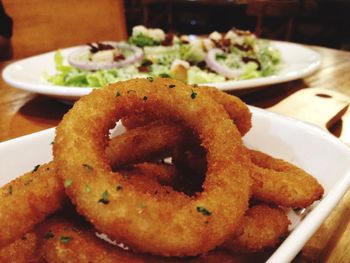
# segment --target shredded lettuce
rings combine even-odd
[[[225,81],[225,77],[211,72],[208,72],[204,71],[197,67],[193,66],[192,68],[191,66],[187,73],[188,75],[188,81],[187,79],[188,84],[197,84],[208,83],[223,82]]]
[[[154,62],[154,64],[166,65],[170,65],[175,59],[179,59],[180,57],[180,49],[178,45],[174,45],[172,46],[166,46],[146,47],[144,49],[145,57],[150,60]]]
[[[181,45],[181,50],[180,48],[181,54],[181,59],[191,62],[196,63],[200,63],[198,62],[204,61],[206,53],[205,55],[205,53],[199,46],[187,44],[183,44],[185,45]]]
[[[258,65],[256,63],[252,62],[248,62],[244,68],[244,73],[241,75],[240,75],[239,79],[249,79],[261,77],[262,75],[261,71],[258,70]]]
[[[91,71],[83,70],[64,64],[64,58],[59,50],[54,54],[54,58],[56,69],[56,73],[53,75],[46,76],[47,81],[55,85],[63,86],[80,87],[94,87],[96,88],[104,86],[107,84],[136,77],[147,77],[147,74],[143,74],[138,71],[136,67],[132,66],[127,67],[120,69],[114,69]]]
[[[139,47],[152,46],[156,46],[160,44],[160,42],[155,40],[152,38],[148,36],[141,34],[139,34],[135,36],[131,36],[129,39],[129,43],[133,44]]]
[[[234,46],[231,46],[228,52],[223,53],[217,55],[216,60],[219,63],[232,69],[242,69],[243,73],[237,78],[241,80],[245,79],[249,79],[269,76],[274,74],[280,70],[281,66],[281,55],[279,50],[271,46],[269,41],[246,37],[247,43],[253,47],[247,50],[242,50]],[[244,58],[248,59],[248,62],[243,62]]]

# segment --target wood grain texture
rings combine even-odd
[[[78,1],[72,0],[57,1],[53,0],[3,0],[4,7],[9,15],[13,18],[14,24],[12,40],[13,52],[13,58],[21,58],[66,47],[89,43],[90,42],[106,40],[120,40],[125,39],[127,35],[123,0],[82,0]]]
[[[28,92],[15,89],[7,85],[1,77],[0,79],[0,142],[49,128],[57,125],[65,113],[69,110],[70,106],[62,103],[52,98],[41,96]],[[1,71],[9,62],[1,62],[0,67]]]
[[[270,108],[268,110],[287,116],[302,120],[320,127],[325,130],[331,127],[338,121],[339,121],[346,111],[349,104],[349,98],[334,90],[318,88],[310,88],[308,89],[302,89],[294,93]]]
[[[346,263],[350,261],[350,190],[349,190],[334,210],[304,247],[298,262],[323,262]]]
[[[0,142],[51,127],[56,126],[70,107],[52,98],[37,95],[27,92],[14,89],[9,86],[0,78]],[[317,88],[321,88],[339,92],[345,96],[350,97],[350,52],[339,51],[326,48],[312,46],[311,48],[319,52],[322,56],[323,60],[320,69],[314,74],[303,79],[270,86],[263,89],[258,89],[251,93],[245,94],[240,94],[240,96],[246,103],[263,108],[271,107],[300,89]],[[316,234],[311,238],[294,262],[350,262],[350,195],[349,191],[336,208],[320,228]],[[348,131],[350,114],[343,116],[343,124],[347,127],[341,130]],[[0,69],[1,71],[7,63],[0,63]],[[249,262],[257,262],[256,257]],[[343,134],[340,130],[336,135]],[[263,257],[258,261],[264,261]]]

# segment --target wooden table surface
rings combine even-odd
[[[0,77],[0,142],[45,129],[56,126],[70,107],[52,98],[38,95],[28,92],[15,89],[7,85]],[[323,88],[337,91],[349,97],[350,99],[350,52],[342,51],[319,47],[311,46],[311,48],[320,53],[322,57],[322,64],[319,70],[314,74],[306,78],[275,85],[248,93],[239,95],[246,103],[263,108],[267,108],[274,105],[299,90],[309,88]],[[315,235],[311,238],[302,251],[295,260],[295,262],[350,262],[350,190],[346,195]],[[350,117],[347,113],[347,118],[343,120],[343,130],[350,125],[347,121]],[[341,134],[339,123],[332,131],[337,135]],[[0,70],[1,70],[10,62],[0,62]]]

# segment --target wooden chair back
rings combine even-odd
[[[76,45],[105,40],[119,40],[126,39],[127,35],[123,0],[62,0],[58,1],[54,0],[2,0],[7,14],[12,17],[14,23],[12,40],[13,52],[13,58],[21,58],[45,52]]]
[[[250,0],[247,4],[246,14],[250,16],[255,16],[256,18],[255,34],[260,37],[261,36],[271,38],[278,38],[278,30],[275,29],[275,32],[272,32],[269,28],[267,21],[270,18],[285,18],[285,22],[281,24],[277,27],[274,24],[274,28],[279,28],[279,31],[283,30],[284,32],[283,40],[289,40],[292,33],[295,16],[297,15],[299,8],[299,0]]]

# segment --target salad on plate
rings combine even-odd
[[[278,72],[282,64],[281,53],[269,40],[258,39],[252,32],[232,29],[225,33],[214,32],[205,38],[192,35],[184,35],[180,36],[170,33],[166,34],[163,30],[148,28],[141,26],[135,26],[127,42],[116,42],[108,41],[91,43],[74,51],[67,57],[63,57],[60,51],[56,51],[54,59],[57,71],[53,74],[46,74],[45,79],[52,85],[82,87],[100,87],[107,84],[138,77],[142,78],[155,77],[169,77],[181,80],[189,84],[217,83],[235,80],[249,79],[270,76]]]

